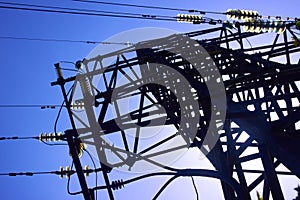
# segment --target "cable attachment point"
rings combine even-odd
[[[83,154],[83,152],[85,148],[84,144],[83,143],[80,139],[78,139],[78,138],[74,140],[75,145],[74,143],[77,153],[78,157],[81,158]],[[68,154],[72,157],[71,153]]]
[[[112,181],[111,186],[112,189],[115,190],[121,189],[124,188],[124,183],[122,179],[120,180]]]
[[[76,60],[75,67],[75,68],[79,70],[80,69],[81,69],[83,65],[83,61],[82,60],[78,60],[77,62]]]

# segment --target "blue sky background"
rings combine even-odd
[[[62,61],[70,61],[74,62],[85,57],[97,45],[80,43],[47,42],[0,39],[0,54],[1,68],[0,89],[1,95],[0,104],[60,104],[63,100],[59,87],[51,87],[50,82],[56,80],[56,76],[53,64]],[[102,41],[113,35],[133,28],[154,27],[160,27],[172,29],[180,32],[184,32],[204,29],[210,27],[206,25],[195,25],[164,21],[159,21],[75,15],[46,13],[0,9],[0,36],[61,39],[76,40]],[[45,171],[58,170],[60,166],[71,165],[71,159],[68,155],[68,148],[64,146],[57,146],[51,147],[37,141],[0,141],[0,172],[37,171]],[[225,11],[229,8],[246,9],[256,10],[263,15],[269,15],[299,17],[298,1],[294,0],[279,1],[261,0],[237,0],[223,1],[219,0],[201,1],[190,0],[178,1],[165,0],[161,1],[156,0],[134,1],[124,0],[123,3],[143,4],[147,5],[216,11]],[[68,195],[66,189],[66,179],[60,180],[56,175],[38,175],[31,177],[0,177],[0,199],[82,199],[82,195],[74,196]],[[53,126],[58,110],[41,110],[37,108],[0,108],[0,136],[35,136],[42,132],[53,132]],[[114,11],[134,12],[139,13],[176,16],[177,12],[119,7],[104,5],[84,4],[67,0],[54,0],[50,1],[36,0],[16,1],[12,2],[39,4]],[[120,199],[138,199],[149,193],[153,194],[163,182],[159,180],[149,179],[152,183],[144,185],[137,183],[126,186],[125,190],[116,191],[116,196],[123,197]],[[186,178],[175,182],[167,193],[162,195],[161,199],[168,199],[172,197],[182,198],[189,194],[188,199],[195,198],[190,179]],[[205,179],[205,185],[198,183],[198,188],[208,195],[216,195],[214,199],[221,198],[219,190],[215,188],[219,185],[210,179]],[[65,110],[59,122],[58,130],[62,131],[71,128]],[[190,168],[196,166],[197,156],[194,152],[180,164]],[[71,181],[71,190],[78,190],[77,178],[75,175]],[[83,163],[93,166],[86,154],[83,158]],[[93,186],[95,176],[91,176],[88,183]],[[225,19],[225,16],[211,15],[211,17]],[[289,197],[294,197],[295,193],[289,191]],[[98,199],[107,198],[105,193],[98,193],[104,197]],[[72,68],[72,65],[65,64],[61,66]],[[66,76],[74,74],[64,72]],[[112,180],[120,174],[114,174]],[[260,44],[264,41],[256,41]]]

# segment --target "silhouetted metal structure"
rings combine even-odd
[[[228,33],[226,29],[223,27],[211,30],[189,33],[190,36],[197,36],[213,31],[220,31],[220,37],[202,41],[199,41],[208,51],[215,61],[222,75],[228,76],[228,80],[224,80],[228,104],[227,114],[223,137],[220,138],[220,142],[208,156],[211,161],[218,170],[223,174],[228,176],[232,176],[233,171],[236,171],[240,185],[249,192],[255,188],[260,182],[264,181],[263,199],[269,199],[270,190],[274,199],[283,199],[282,191],[277,176],[276,167],[281,163],[289,169],[291,173],[299,178],[300,174],[299,152],[297,149],[300,141],[299,132],[299,126],[297,131],[295,125],[299,120],[299,61],[296,65],[291,63],[291,55],[299,51],[299,47],[292,41],[288,41],[288,34],[295,38],[297,38],[289,26],[282,36],[284,41],[278,42],[280,35],[276,34],[273,44],[269,45],[265,45],[244,49],[243,42],[247,38],[258,35],[251,33],[241,33],[240,29],[235,33]],[[241,167],[243,163],[258,158],[262,159],[263,170],[258,178],[251,183],[247,183],[244,174],[248,172]],[[225,199],[234,199],[234,192],[222,183]],[[259,152],[242,157],[242,153],[252,146],[256,146]],[[236,142],[243,131],[247,133],[249,137],[242,143]],[[281,56],[287,61],[282,64],[269,59]],[[231,49],[230,41],[237,41],[241,47],[235,49]],[[253,54],[246,54],[252,50],[261,51]],[[231,127],[232,121],[238,125],[236,128]],[[226,145],[226,151],[222,150],[222,145]]]
[[[300,139],[300,133],[296,126],[300,119],[299,105],[300,69],[299,63],[293,64],[294,54],[299,59],[299,43],[291,25],[287,25],[286,30],[281,34],[268,35],[261,33],[252,33],[242,32],[239,25],[235,31],[225,24],[220,27],[188,33],[184,35],[192,38],[206,50],[218,68],[223,80],[226,93],[227,103],[226,117],[221,136],[214,147],[206,156],[216,170],[190,169],[176,169],[168,166],[160,165],[161,169],[171,171],[148,175],[174,175],[153,198],[156,199],[169,183],[179,176],[205,176],[220,179],[225,199],[250,199],[250,192],[263,181],[263,198],[268,200],[271,192],[273,199],[284,199],[278,175],[283,174],[296,176],[300,179],[300,153],[299,149]],[[182,111],[176,99],[191,95],[188,91],[178,90],[176,94],[170,93],[169,88],[153,84],[144,84],[139,87],[139,79],[156,81],[161,80],[165,81],[172,76],[172,72],[164,70],[163,66],[166,65],[181,73],[197,92],[199,109],[201,113],[197,135],[186,147],[200,148],[210,120],[211,104],[210,98],[215,98],[208,91],[203,81],[204,77],[199,78],[196,71],[190,67],[189,63],[179,55],[170,52],[169,50],[178,46],[180,42],[176,34],[149,42],[148,48],[137,48],[133,46],[105,55],[101,55],[97,59],[88,61],[100,66],[105,58],[113,58],[114,62],[106,66],[105,70],[85,68],[85,75],[77,74],[77,86],[81,84],[82,92],[82,99],[75,99],[79,102],[83,100],[86,113],[88,109],[97,109],[97,115],[86,114],[88,123],[79,128],[74,126],[83,141],[87,138],[94,138],[94,145],[103,151],[99,157],[105,178],[106,186],[100,186],[93,189],[108,189],[110,198],[113,199],[112,189],[118,189],[129,182],[114,181],[109,184],[108,173],[115,168],[126,165],[130,168],[139,160],[146,159],[143,155],[172,139],[180,132],[186,132],[180,135],[189,141],[188,129],[182,130],[180,126],[180,121],[182,117],[188,117],[187,112],[191,112],[195,109]],[[174,125],[176,131],[162,140],[139,151],[139,128],[137,128],[135,138],[131,147],[124,132],[137,126],[154,126]],[[137,107],[126,114],[119,112],[117,100],[137,96]],[[114,148],[97,137],[117,133],[122,147]],[[249,45],[249,38],[254,37],[269,38],[274,36],[273,44],[263,45]],[[107,164],[105,149],[126,155],[119,156],[120,162]],[[244,167],[246,163],[260,158],[262,164],[261,169],[248,169]],[[102,78],[102,84],[101,88],[93,84],[93,77],[100,74]],[[256,173],[260,174],[254,181],[249,182],[246,177],[246,173]],[[113,104],[116,113],[114,117],[106,118]],[[291,172],[281,172],[276,169],[281,163]],[[122,85],[118,85],[119,76],[125,77],[128,82]],[[59,84],[63,86],[65,82],[74,81],[74,78],[66,79],[60,78]],[[100,125],[101,131],[90,128],[96,123]],[[87,196],[90,191],[86,188],[81,188]],[[144,105],[145,98],[149,99],[148,104]],[[168,84],[177,87],[176,83],[170,82]],[[288,40],[292,36],[296,41]],[[78,114],[74,113],[68,113],[73,116]],[[150,110],[154,106],[157,110]],[[156,62],[155,66],[149,65]]]

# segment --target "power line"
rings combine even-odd
[[[0,104],[0,108],[33,108],[48,109],[55,109],[60,107],[62,105],[39,105],[35,104],[37,105],[33,105],[17,104],[8,104],[6,105],[2,104],[1,106]],[[64,104],[63,107],[65,107]]]
[[[212,14],[226,14],[226,12],[224,13],[224,12],[206,11],[192,9],[178,8],[165,7],[157,6],[144,5],[132,4],[123,3],[113,2],[98,1],[88,0],[74,0],[72,1],[78,2],[89,3],[102,4],[118,6],[133,7],[140,8],[155,9],[166,10],[175,11],[192,12],[198,12],[202,14],[208,13]]]
[[[144,19],[155,20],[166,21],[170,21],[177,22],[178,18],[177,16],[157,15],[152,15],[139,13],[123,12],[106,11],[100,10],[80,9],[63,7],[53,6],[49,6],[29,4],[15,3],[4,2],[0,2],[0,4],[8,5],[10,6],[0,6],[0,8],[6,9],[23,10],[27,11],[48,12],[52,13],[73,14],[79,15],[98,16],[123,18]],[[92,41],[87,41],[65,40],[48,39],[38,38],[24,38],[20,37],[20,39],[32,40],[47,41],[52,41],[73,42],[96,43]],[[203,23],[210,23],[214,21],[219,23],[223,21],[219,20],[216,20],[209,18],[205,18],[207,19],[200,22]],[[131,43],[125,42],[120,43],[118,42],[98,42],[104,44],[118,44],[127,45]],[[4,35],[3,39],[18,39],[18,37],[5,37]],[[201,11],[202,14],[205,11]],[[213,12],[207,12],[210,13],[215,13]]]
[[[164,10],[179,11],[190,11],[189,9],[177,8],[164,7],[154,6],[144,5],[130,4],[126,3],[110,2],[99,1],[87,0],[74,0],[72,1],[78,2],[89,3],[102,4],[118,6],[133,7],[139,8],[156,9]]]
[[[98,186],[98,177],[97,173],[102,170],[101,168],[97,168],[94,160],[92,156],[88,150],[86,149],[83,150],[87,153],[91,160],[93,164],[94,168],[94,171],[93,169],[89,169],[89,167],[87,168],[85,167],[84,171],[86,175],[86,176],[90,176],[88,175],[92,172],[95,173],[95,185],[97,185],[93,188],[97,188]],[[70,184],[71,176],[68,180],[67,185],[67,190],[68,194],[73,195],[77,195],[82,193],[82,191],[75,192],[71,192],[70,189]],[[96,190],[95,199],[96,200],[98,199],[97,191]],[[71,169],[72,171],[74,163],[72,162]]]
[[[229,15],[228,14],[228,12],[210,11],[199,10],[195,9],[177,8],[169,7],[153,6],[147,5],[131,4],[115,2],[98,1],[92,0],[71,0],[76,2],[87,3],[100,4],[117,6],[128,7],[144,8],[149,9],[155,9],[162,10],[177,11],[195,13],[199,13],[203,15],[208,14]],[[274,16],[265,16],[261,15],[258,17],[262,18],[266,18],[268,19],[272,18],[279,19],[286,19],[287,21],[292,20],[296,20],[299,18],[292,17]]]
[[[75,170],[69,169],[63,169],[62,166],[60,170],[52,171],[47,171],[29,172],[14,172],[4,173],[0,173],[0,176],[25,176],[42,175],[46,175],[50,174],[59,175],[61,176],[66,175],[70,176],[76,173]],[[90,173],[100,169],[90,169],[88,170],[84,170],[85,173]]]
[[[45,144],[49,146],[61,146],[68,145],[65,143],[55,143],[53,144],[46,142],[47,140],[55,142],[62,141],[64,141],[65,140],[63,135],[61,134],[63,133],[55,134],[57,133],[51,134],[53,133],[46,134],[42,134],[42,133],[38,136],[27,136],[23,137],[19,136],[3,137],[0,137],[0,141],[15,140],[38,140]]]
[[[197,188],[194,180],[193,176],[191,176],[192,183],[196,194],[196,199],[199,200],[199,196]]]
[[[118,11],[119,12],[113,11],[96,10],[92,9],[83,9],[73,8],[65,7],[40,5],[32,4],[16,3],[4,2],[0,2],[0,4],[10,5],[19,6],[23,6],[39,8],[55,9],[64,10],[75,11],[92,12],[99,13],[112,14],[116,14],[121,15],[119,14],[126,15],[141,16],[145,16],[145,14],[137,13],[126,12],[122,12]],[[170,18],[170,16],[160,15],[151,15],[149,16],[156,17],[163,17]]]
[[[122,18],[145,19],[154,20],[167,21],[178,21],[178,17],[169,16],[161,15],[152,15],[136,13],[122,12],[106,11],[100,10],[80,9],[63,7],[53,6],[49,6],[29,4],[15,3],[4,2],[0,2],[0,4],[8,5],[10,6],[0,6],[0,8],[5,9],[23,10],[28,11],[46,12],[55,13],[69,14],[80,15],[96,16],[113,17]],[[200,14],[204,14],[209,13],[217,14],[228,15],[230,11],[224,12],[205,11],[195,10],[183,9],[171,8],[155,6],[141,5],[110,2],[97,1],[87,0],[72,0],[87,3],[94,3],[114,5],[121,6],[126,6],[142,8],[160,9],[171,10],[181,11],[196,12],[200,12]],[[223,24],[222,20],[218,20],[210,18],[208,18],[193,24],[208,23],[213,25],[218,24]],[[276,16],[276,19],[281,19],[281,16]],[[260,18],[265,16],[259,15]],[[90,41],[82,41],[87,43]],[[268,16],[269,19],[272,16]],[[292,18],[287,18],[290,19]]]
[[[0,39],[4,39],[21,40],[33,41],[50,42],[60,42],[77,43],[95,44],[99,44],[116,45],[124,45],[128,46],[129,45],[133,45],[132,43],[126,42],[111,42],[97,41],[93,41],[75,40],[63,39],[45,38],[40,38],[24,37],[6,36],[0,36]]]
[[[110,17],[123,18],[144,19],[154,20],[167,21],[176,21],[176,17],[168,16],[162,16],[150,15],[133,13],[129,13],[125,14],[120,12],[112,12],[96,10],[94,11],[91,10],[77,9],[68,8],[58,7],[56,9],[53,9],[53,6],[47,6],[33,5],[29,7],[20,7],[20,5],[13,3],[1,2],[6,5],[8,4],[12,6],[0,6],[0,8],[5,9],[22,10],[27,11],[46,12],[50,13],[71,14],[76,15],[95,16]]]
[[[45,172],[14,172],[4,173],[0,173],[0,176],[31,176],[35,175],[50,174],[54,174],[59,175],[62,173],[59,171],[49,171]],[[71,173],[73,173],[72,171]]]
[[[25,137],[14,136],[10,137],[0,137],[0,141],[3,140],[20,140],[35,139],[39,139],[39,137],[37,136]]]
[[[111,17],[123,18],[142,19],[156,20],[165,21],[178,21],[178,16],[172,17],[174,16],[156,15],[141,14],[136,13],[122,12],[104,11],[98,10],[80,9],[63,7],[53,6],[48,6],[28,4],[14,3],[4,2],[0,2],[0,4],[4,4],[6,6],[0,6],[0,8],[5,9],[23,10],[28,11],[46,12],[53,13],[71,14],[78,15],[96,16]],[[140,7],[162,9],[169,9],[173,10],[176,8],[170,8],[154,6],[148,6],[132,4],[116,3],[95,1],[81,0],[72,0],[77,1],[88,3],[102,3],[114,5],[125,6]],[[214,25],[223,23],[222,20],[218,20],[210,18],[204,18],[196,23],[192,20],[194,24],[206,23]],[[219,12],[201,11],[197,10],[179,9],[175,10],[194,12],[199,12],[202,14],[210,13],[219,14],[228,14],[228,12],[224,13],[225,12]],[[48,39],[36,38],[38,39],[30,38],[23,38],[21,39],[36,40],[46,40]],[[63,41],[74,42],[73,40],[55,40],[56,41]],[[79,41],[82,42],[89,43],[89,41]],[[129,45],[126,42],[125,45]],[[121,44],[124,45],[124,43]]]
[[[86,149],[83,150],[87,153],[91,160],[95,169],[96,169],[96,165],[94,160],[92,156],[88,150]],[[96,170],[95,172],[95,184],[96,186],[95,187],[99,186],[98,185],[98,175]],[[95,200],[99,199],[98,198],[98,195],[96,190]]]
[[[21,10],[30,11],[43,12],[54,13],[69,14],[80,15],[95,16],[112,17],[121,18],[144,19],[152,20],[169,21],[178,21],[178,16],[175,17],[169,16],[150,15],[133,13],[116,12],[108,11],[93,10],[79,9],[70,8],[53,6],[47,6],[28,4],[11,3],[5,2],[0,2],[0,4],[4,4],[7,6],[0,6],[0,8],[5,9]],[[204,19],[196,23],[192,20],[193,23],[196,24],[206,23],[214,25],[219,24],[223,24],[222,20],[218,20],[211,18],[201,18]],[[152,8],[153,6],[145,6],[133,4],[112,3],[106,2],[100,2],[103,3],[121,5],[125,6],[146,7]],[[73,1],[92,2],[97,2],[99,1],[77,0]],[[212,12],[208,13],[222,14],[226,14],[228,13]],[[207,14],[205,13],[209,11],[198,11],[202,14]],[[28,6],[26,7],[19,7],[21,6]],[[161,8],[166,9],[165,6]],[[247,22],[246,25],[250,25]],[[193,10],[193,12],[196,11],[198,10]],[[154,6],[155,7],[159,8],[160,7]],[[188,9],[183,9],[186,10]],[[86,42],[88,41],[83,41]]]
[[[18,136],[4,137],[0,137],[0,141],[3,140],[24,140],[33,139],[42,141],[47,140],[51,140],[49,141],[56,140],[63,140],[63,137],[65,137],[61,134],[63,133],[58,134],[54,133],[56,134],[49,133],[48,135],[47,133],[43,134],[42,133],[38,136]]]

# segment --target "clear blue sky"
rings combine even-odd
[[[0,81],[0,89],[1,95],[0,104],[61,104],[62,97],[59,87],[50,87],[50,82],[56,79],[53,64],[60,61],[76,61],[85,57],[97,45],[80,43],[47,42],[0,39],[1,76]],[[205,29],[207,25],[180,24],[175,22],[117,18],[34,12],[0,9],[0,36],[61,39],[76,40],[102,41],[113,35],[133,28],[154,27],[160,27],[172,29],[180,32],[184,32]],[[0,172],[37,171],[59,170],[59,166],[71,165],[67,147],[61,146],[49,147],[38,141],[0,141]],[[232,0],[228,1],[212,0],[203,1],[187,0],[178,1],[164,0],[147,0],[143,1],[131,0],[123,0],[122,3],[132,3],[159,6],[215,11],[225,11],[230,8],[258,10],[262,15],[273,15],[299,17],[299,2],[295,0],[278,1],[262,0]],[[68,196],[66,189],[66,179],[61,180],[55,175],[37,175],[33,177],[0,177],[0,199],[82,199],[82,195],[74,196]],[[28,108],[0,108],[0,117],[1,121],[0,136],[35,136],[42,132],[53,132],[53,126],[58,110],[44,110]],[[36,0],[16,1],[12,2],[80,8],[107,10],[176,16],[177,12],[119,7],[104,5],[84,4],[67,0],[54,0],[50,1]],[[151,179],[152,183],[144,187],[134,184],[126,186],[125,191],[117,191],[116,196],[123,195],[121,199],[127,199],[131,198],[138,199],[146,193],[155,191],[163,182]],[[183,179],[181,183],[175,182],[168,194],[180,198],[181,194],[191,193],[190,199],[194,198],[192,186],[189,179]],[[63,131],[71,127],[64,111],[57,130]],[[213,187],[205,186],[198,183],[198,188],[202,188],[203,192],[214,194],[217,190]],[[195,155],[190,155],[188,160],[183,161],[189,168],[196,166],[192,158],[196,159]],[[78,190],[77,177],[73,176],[71,183],[72,190]],[[82,161],[92,166],[86,154]],[[88,178],[91,186],[94,182],[94,176]],[[209,186],[212,181],[208,179],[205,183]],[[64,64],[63,67],[73,67],[72,65]],[[225,19],[224,16],[210,16]],[[167,194],[161,198],[167,199]],[[106,199],[106,193],[98,193],[104,195]],[[66,73],[67,76],[73,73]]]

